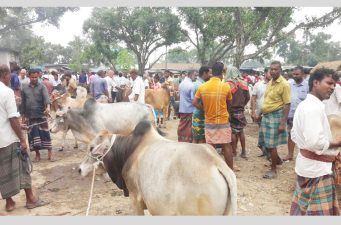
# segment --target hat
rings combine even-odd
[[[46,74],[45,73],[42,77],[42,79],[49,79],[49,76]]]

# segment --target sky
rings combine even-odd
[[[59,29],[53,26],[49,26],[38,24],[33,25],[33,30],[35,34],[41,36],[48,42],[55,44],[60,44],[63,46],[67,46],[69,42],[73,40],[75,36],[81,36],[82,38],[83,32],[82,28],[84,21],[90,18],[93,7],[81,7],[79,11],[75,12],[68,12],[63,15],[60,20],[60,24]],[[331,11],[333,9],[330,7],[303,7],[293,15],[295,21],[302,22],[306,16],[320,16],[327,12]],[[328,27],[316,29],[312,32],[315,34],[322,31],[332,35],[331,40],[335,42],[341,41],[341,25],[339,22],[335,22]],[[156,58],[159,52],[163,52],[166,50],[161,48],[159,51],[152,54],[151,58]],[[302,38],[302,32],[297,32],[296,34],[298,38]],[[254,51],[254,49],[250,48],[245,53],[250,53]]]
[[[82,36],[82,30],[83,24],[86,19],[90,18],[92,10],[92,7],[81,7],[79,11],[75,12],[68,12],[63,15],[60,20],[60,24],[59,28],[52,26],[48,26],[39,24],[35,24],[33,27],[34,34],[44,37],[45,40],[54,44],[60,44],[66,47],[68,43],[73,40],[75,36]],[[326,12],[330,11],[332,9],[329,7],[305,7],[294,15],[295,20],[299,21],[303,20],[305,15],[312,15],[319,16]],[[317,29],[315,32],[319,31],[323,31],[332,35],[332,41],[341,41],[341,24],[334,22],[330,27]]]

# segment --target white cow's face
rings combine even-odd
[[[59,111],[56,112],[56,117],[53,121],[51,125],[50,133],[56,133],[60,131],[67,131],[67,127],[65,119],[66,119],[66,115],[65,112]]]
[[[92,172],[94,168],[94,164],[105,154],[109,151],[116,137],[117,136],[107,131],[102,131],[97,135],[89,145],[88,150],[88,154],[87,155],[81,164],[80,164],[78,172],[83,176],[87,176],[90,172]]]

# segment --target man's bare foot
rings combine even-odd
[[[10,212],[14,210],[15,209],[15,205],[16,205],[15,201],[11,200],[12,201],[7,202],[5,207],[7,212]]]
[[[39,157],[35,157],[34,161],[32,162],[38,162],[42,159]]]
[[[233,171],[235,172],[239,172],[240,171],[240,167],[239,167],[235,165],[233,167]]]

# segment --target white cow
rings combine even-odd
[[[132,132],[137,124],[142,120],[148,120],[156,124],[155,119],[154,110],[151,106],[133,102],[124,102],[108,104],[96,102],[92,97],[85,102],[83,109],[70,109],[65,112],[57,112],[56,118],[51,126],[50,132],[55,133],[61,131],[66,132],[67,130],[71,130],[76,139],[87,144],[93,139],[98,132],[105,129],[116,134],[128,135]]]
[[[91,145],[91,156],[84,160],[79,169],[81,175],[86,176],[92,169],[95,157],[103,157],[104,167],[115,184],[124,191],[124,196],[130,196],[135,214],[143,215],[146,208],[153,215],[236,215],[237,207],[237,184],[235,174],[218,154],[213,147],[207,144],[196,144],[179,142],[168,140],[158,134],[149,121],[142,121],[136,127],[132,135],[128,136],[119,136],[102,133],[96,137]]]

